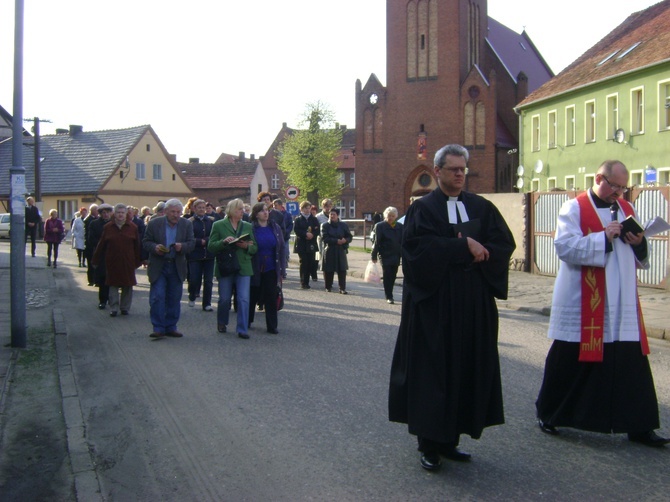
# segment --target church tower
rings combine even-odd
[[[390,205],[396,206],[401,214],[405,212],[412,197],[424,195],[436,187],[432,171],[432,161],[436,151],[445,144],[458,143],[469,149],[470,157],[466,190],[481,193],[511,190],[511,186],[502,187],[499,162],[508,162],[507,152],[518,144],[518,129],[513,107],[518,101],[517,79],[509,77],[510,70],[499,60],[488,39],[489,21],[487,13],[487,0],[387,0],[387,86],[383,86],[373,73],[364,87],[359,80],[356,84],[356,171],[359,209],[362,213],[380,211]],[[498,75],[506,75],[506,81],[499,86]],[[502,103],[509,111],[497,112]]]

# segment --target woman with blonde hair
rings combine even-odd
[[[227,205],[225,218],[214,223],[211,231],[207,249],[216,255],[224,255],[230,251],[234,252],[239,268],[233,271],[221,270],[219,258],[215,261],[215,275],[219,284],[219,296],[217,312],[217,330],[221,333],[227,333],[233,286],[236,290],[237,320],[236,329],[238,336],[243,339],[248,339],[249,301],[251,276],[253,276],[252,257],[257,251],[257,246],[253,237],[253,229],[250,223],[243,221],[244,204],[241,199],[233,199]]]
[[[402,241],[403,225],[397,222],[398,211],[395,207],[389,206],[383,212],[383,221],[378,222],[374,227],[374,237],[371,255],[371,261],[376,264],[379,256],[381,259],[384,292],[388,304],[394,304],[393,290],[401,257],[401,247]]]
[[[63,222],[58,217],[58,211],[52,208],[49,212],[49,217],[44,224],[44,240],[47,244],[47,256],[48,260],[47,265],[49,268],[52,264],[51,258],[53,249],[53,268],[57,268],[58,250],[59,244],[63,239],[65,232]]]

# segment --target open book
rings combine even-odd
[[[623,226],[621,236],[622,240],[627,232],[632,232],[636,234],[644,231],[646,237],[650,237],[666,231],[670,229],[670,225],[662,217],[658,216],[651,219],[643,226],[631,215],[621,222]]]
[[[250,240],[249,233],[245,233],[247,234],[243,234],[229,242],[229,245],[241,241]]]

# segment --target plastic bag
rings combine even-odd
[[[365,270],[364,277],[364,281],[370,283],[379,284],[381,281],[381,275],[378,264],[370,260],[367,265]]]

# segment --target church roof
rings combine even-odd
[[[574,90],[592,84],[610,79],[637,70],[670,61],[670,0],[665,0],[646,9],[632,14],[621,24],[566,68],[561,73],[534,92],[516,106],[520,107]]]
[[[521,71],[528,77],[528,91],[531,92],[537,89],[554,76],[554,74],[537,49],[525,31],[519,34],[490,17],[489,18],[487,42],[495,54],[506,69],[510,77],[516,82]]]

